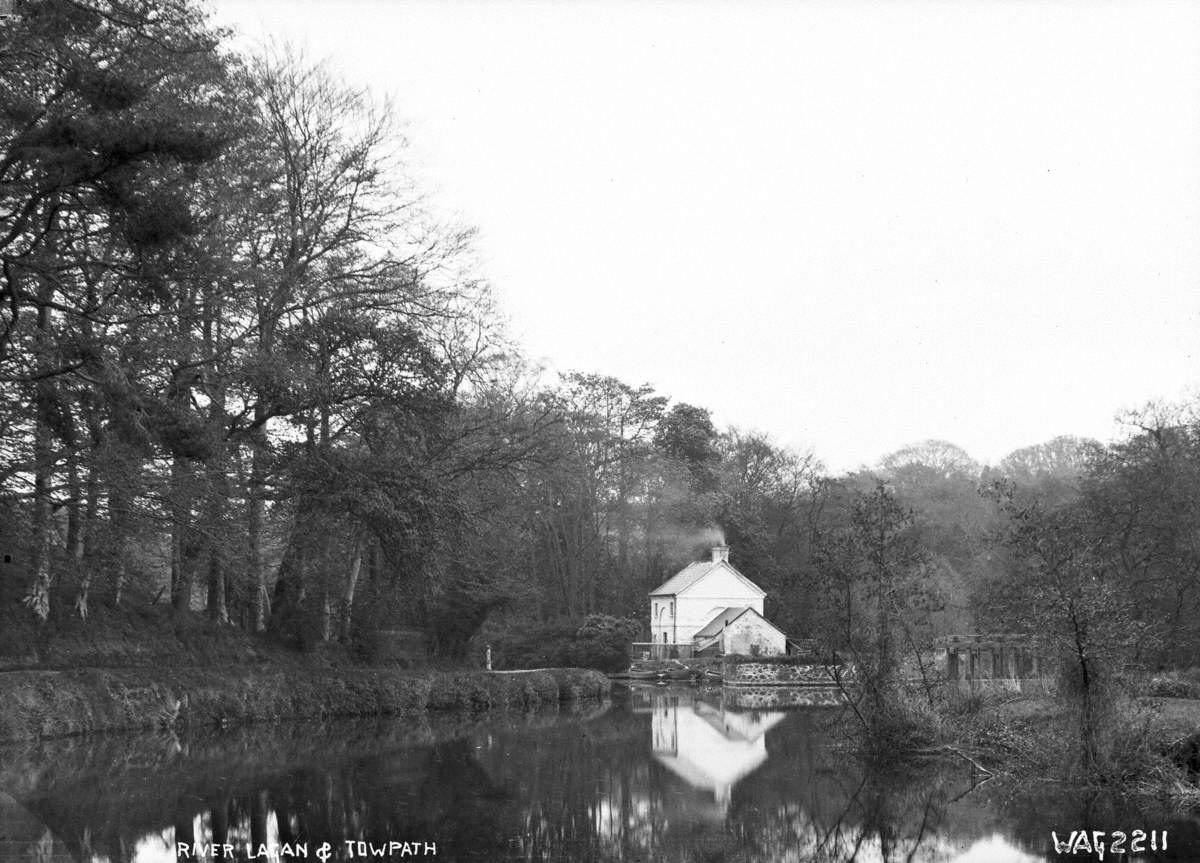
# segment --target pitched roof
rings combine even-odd
[[[726,626],[731,624],[743,615],[748,612],[759,618],[765,624],[783,635],[784,633],[768,621],[754,609],[748,607],[730,607],[722,609],[692,637],[695,641],[704,638],[710,638],[716,635]]]
[[[726,561],[710,561],[693,562],[650,593],[651,596],[658,595],[674,595],[682,593],[713,571],[721,567],[725,567],[736,577],[761,595],[765,596],[765,592]]]
[[[723,627],[734,621],[744,613],[751,610],[748,606],[723,608],[699,630],[693,636],[694,640],[713,636],[720,632]]]
[[[711,561],[693,562],[670,578],[656,589],[652,591],[650,595],[663,594],[678,594],[699,580],[718,564]]]

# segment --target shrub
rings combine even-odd
[[[1173,673],[1182,679],[1200,685],[1200,667],[1194,666],[1178,670]]]
[[[946,715],[959,717],[974,716],[979,714],[993,700],[982,688],[964,688],[954,685],[935,688],[936,702]]]
[[[495,667],[511,669],[554,667],[572,664],[565,657],[577,627],[568,621],[559,620],[532,625],[523,625],[519,622],[501,632],[493,643],[494,653]]]
[[[887,695],[865,698],[858,706],[866,725],[861,731],[860,751],[869,762],[891,762],[911,754],[919,753],[936,744],[942,736],[941,718],[927,700],[896,690]]]
[[[512,627],[500,634],[493,645],[497,667],[510,668],[580,667],[612,673],[628,667],[628,646],[640,630],[640,623],[636,620],[605,615],[590,615],[581,623],[564,619],[531,626]]]
[[[1200,699],[1200,683],[1184,678],[1176,672],[1155,675],[1151,678],[1146,693],[1152,697]]]
[[[1111,778],[1127,782],[1136,782],[1151,777],[1161,776],[1171,763],[1168,753],[1162,751],[1160,737],[1155,731],[1160,717],[1159,705],[1140,703],[1134,700],[1121,699],[1116,706],[1109,760],[1106,766]]]
[[[620,671],[628,666],[628,651],[630,643],[636,638],[641,628],[639,622],[630,618],[619,618],[598,614],[588,616],[576,632],[569,654],[573,660],[569,665],[586,668],[592,668],[609,673]]]
[[[984,759],[996,763],[1000,763],[1023,752],[1028,742],[1021,730],[995,714],[984,716],[974,731],[972,744],[980,750]]]

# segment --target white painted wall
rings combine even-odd
[[[657,643],[676,643],[674,635],[677,609],[676,597],[651,597],[651,640]]]
[[[745,614],[728,627],[724,635],[723,651],[728,654],[750,655],[754,653],[753,647],[757,645],[759,655],[779,655],[786,652],[786,636],[762,619],[749,614]]]
[[[690,642],[697,631],[711,620],[721,608],[748,606],[763,614],[763,596],[740,579],[726,566],[722,565],[709,573],[701,580],[679,595],[676,626],[677,640],[681,642]]]
[[[761,615],[763,611],[763,595],[737,576],[728,565],[720,565],[679,595],[673,597],[651,596],[651,639],[657,643],[690,643],[696,632],[711,620],[719,610],[729,607],[751,607]]]

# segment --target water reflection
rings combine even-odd
[[[661,694],[652,709],[652,749],[655,760],[694,788],[713,792],[716,806],[708,813],[709,817],[723,818],[730,804],[733,786],[767,760],[765,733],[784,719],[786,713],[754,711],[739,713],[726,709],[719,697],[706,699],[702,695],[685,692]]]
[[[1132,810],[1113,800],[1042,786],[1020,791],[993,781],[981,787],[966,764],[897,777],[866,774],[837,744],[838,711],[825,709],[744,708],[745,699],[729,690],[647,687],[607,707],[533,714],[419,718],[369,723],[298,724],[197,734],[84,738],[0,749],[0,859],[39,861],[170,861],[176,841],[235,845],[236,854],[216,860],[251,859],[245,847],[308,846],[312,860],[319,843],[329,841],[338,860],[353,859],[343,841],[436,843],[437,855],[393,854],[391,859],[575,861],[954,861],[1022,861],[1051,858],[1050,830],[1106,829],[1118,824],[1171,830],[1172,850],[1154,861],[1200,859],[1193,822]]]

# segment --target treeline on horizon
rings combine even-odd
[[[493,641],[517,663],[566,633],[637,635],[650,590],[717,540],[731,544],[734,563],[769,592],[767,616],[791,636],[882,657],[923,649],[938,635],[968,631],[1034,632],[1107,665],[1196,663],[1200,522],[1200,423],[1187,406],[1150,408],[1131,418],[1127,438],[1108,445],[1066,437],[1017,451],[990,469],[947,442],[929,441],[886,456],[876,470],[827,477],[814,454],[790,450],[753,431],[714,428],[708,410],[599,374],[547,375],[529,367],[509,340],[471,261],[470,233],[432,215],[404,166],[404,143],[386,106],[286,49],[243,56],[186,0],[25,0],[0,27],[0,536],[4,554],[0,619],[88,620],[98,606],[154,602],[302,644],[340,640],[369,649],[373,632],[401,626],[426,628],[439,655],[458,659]]]

